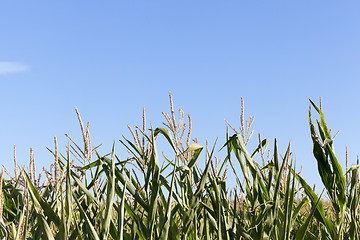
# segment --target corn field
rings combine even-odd
[[[162,240],[169,239],[232,239],[360,239],[359,228],[359,164],[354,164],[344,172],[334,151],[334,143],[321,108],[310,100],[309,117],[310,138],[313,144],[313,153],[324,188],[323,193],[318,196],[301,175],[292,156],[290,144],[282,153],[278,148],[276,139],[272,142],[260,137],[256,140],[258,147],[249,150],[248,141],[253,140],[251,128],[253,117],[246,121],[242,110],[240,129],[236,129],[227,122],[226,139],[220,143],[208,144],[201,146],[196,138],[191,138],[191,117],[186,118],[181,108],[177,121],[170,94],[170,113],[164,113],[164,125],[154,129],[146,127],[145,110],[141,127],[129,128],[131,139],[123,137],[115,143],[109,154],[102,156],[97,151],[100,146],[92,147],[88,123],[85,127],[76,108],[83,139],[81,146],[70,137],[64,154],[59,152],[56,136],[54,149],[50,151],[54,163],[40,174],[36,173],[36,166],[32,151],[29,166],[19,167],[14,156],[14,172],[3,168],[0,177],[0,239],[7,239],[138,239]],[[158,138],[164,138],[168,146],[168,150],[157,149],[156,144]],[[234,177],[236,186],[228,185],[227,178],[231,173]],[[116,151],[128,154],[126,159],[118,159]],[[215,156],[220,148],[225,158],[221,159]],[[312,118],[312,112],[317,114]]]

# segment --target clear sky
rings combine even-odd
[[[126,125],[140,125],[142,108],[146,107],[148,123],[152,123],[154,127],[160,126],[163,119],[161,112],[169,110],[168,91],[172,92],[176,108],[180,107],[193,118],[193,135],[204,145],[207,138],[213,143],[217,136],[219,148],[225,141],[225,118],[236,127],[240,125],[240,96],[244,97],[247,115],[255,115],[253,143],[259,132],[273,144],[274,137],[278,139],[282,154],[286,149],[287,142],[291,141],[298,167],[304,165],[304,175],[310,184],[319,183],[316,164],[311,152],[312,148],[308,125],[307,114],[309,103],[307,97],[317,101],[322,95],[323,107],[328,124],[333,131],[342,130],[335,140],[335,148],[342,164],[345,160],[345,145],[349,146],[350,162],[355,162],[360,150],[359,132],[360,28],[360,1],[205,1],[1,1],[0,6],[0,108],[1,112],[0,129],[0,162],[12,170],[13,145],[16,144],[18,161],[22,164],[27,164],[29,159],[29,148],[33,146],[38,168],[47,165],[54,160],[45,147],[53,148],[53,135],[57,136],[62,147],[67,144],[64,134],[68,133],[80,141],[81,136],[74,108],[78,107],[84,121],[89,121],[94,144],[104,142],[103,153],[110,151],[112,142],[121,138],[122,134],[128,135]],[[117,143],[117,154],[121,157],[126,157],[125,150]]]

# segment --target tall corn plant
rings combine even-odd
[[[309,122],[311,137],[313,144],[313,153],[318,165],[318,171],[328,195],[332,208],[332,215],[326,216],[323,205],[320,201],[316,208],[315,217],[319,223],[324,226],[323,237],[329,239],[359,239],[358,229],[359,215],[358,217],[359,197],[359,174],[358,172],[359,164],[353,165],[347,174],[351,174],[351,183],[349,187],[349,195],[346,194],[346,180],[341,166],[335,154],[333,142],[334,138],[330,135],[330,131],[326,124],[323,112],[317,106],[314,102],[310,100],[309,115]],[[298,176],[298,179],[304,188],[305,192],[310,199],[313,205],[320,200],[308,185],[305,180]],[[313,123],[311,116],[311,107],[313,107],[320,116],[320,120],[316,120],[316,124]]]

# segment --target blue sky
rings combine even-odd
[[[140,125],[142,108],[146,107],[148,123],[152,123],[154,127],[160,126],[163,119],[161,112],[169,110],[168,91],[172,92],[176,108],[180,107],[193,118],[193,136],[198,138],[203,145],[208,138],[212,142],[219,136],[219,148],[225,139],[225,118],[235,126],[240,126],[240,96],[244,97],[247,115],[255,115],[253,143],[258,133],[272,142],[277,137],[282,153],[286,150],[287,143],[291,140],[298,167],[304,165],[304,175],[309,183],[319,183],[315,160],[311,154],[311,143],[307,119],[308,97],[316,101],[322,96],[325,115],[328,123],[334,132],[341,130],[334,143],[340,161],[345,162],[345,145],[349,146],[350,162],[355,162],[360,149],[359,124],[360,35],[360,3],[356,1],[297,1],[117,1],[94,2],[84,1],[2,1],[0,5],[0,107],[2,115],[0,122],[0,147],[1,163],[11,169],[13,145],[17,145],[17,159],[22,164],[28,164],[29,148],[33,147],[38,165],[46,166],[53,160],[46,147],[53,148],[53,135],[58,136],[61,147],[67,144],[65,132],[80,141],[81,136],[74,108],[77,105],[84,120],[89,121],[94,144],[104,142],[103,152],[110,150],[112,142],[127,134],[126,125]],[[122,157],[126,156],[124,149],[117,143],[117,154]]]

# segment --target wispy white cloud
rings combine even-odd
[[[24,72],[29,70],[31,68],[27,65],[19,62],[1,62],[0,60],[0,75],[11,74],[11,73]]]

